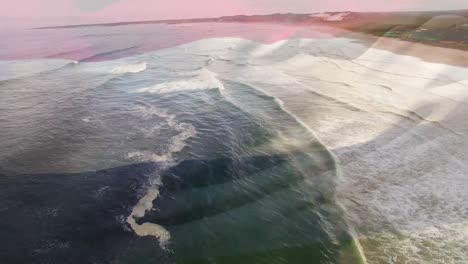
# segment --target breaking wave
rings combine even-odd
[[[140,62],[142,63],[130,64],[122,66],[118,66],[111,69],[110,72],[112,74],[117,74],[132,73],[136,73],[144,71],[147,67],[147,63],[145,62]]]
[[[224,87],[221,81],[217,78],[217,74],[205,68],[199,70],[191,73],[196,73],[195,77],[188,79],[162,83],[147,87],[137,89],[136,92],[141,93],[149,93],[153,94],[157,93],[161,94],[174,92],[187,91],[191,91],[211,89],[216,89],[223,90]]]
[[[112,74],[114,75],[130,73],[137,73],[145,71],[147,68],[147,63],[146,61],[135,63],[131,63],[123,61],[122,62],[118,61],[104,62],[78,62],[74,61],[76,62],[70,63],[70,66],[75,66],[74,70],[78,72],[82,72],[96,74]]]

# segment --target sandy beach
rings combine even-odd
[[[350,31],[348,37],[361,40],[369,45],[373,48],[389,51],[399,55],[404,55],[416,57],[426,62],[438,63],[463,67],[468,67],[468,52],[461,50],[452,48],[432,46],[425,44],[406,41],[392,38],[378,37],[371,35],[359,33],[351,33]]]

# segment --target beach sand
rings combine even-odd
[[[371,35],[359,33],[354,33],[350,32],[347,37],[358,39],[369,45],[373,48],[389,51],[399,55],[403,55],[416,57],[426,62],[439,63],[463,67],[468,67],[468,52],[463,50],[446,47],[441,47],[433,46],[421,43],[411,42],[392,38],[378,37]]]

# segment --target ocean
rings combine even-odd
[[[353,263],[366,263],[366,253],[371,263],[402,263],[407,260],[423,263],[428,255],[422,253],[416,261],[411,254],[401,251],[388,252],[385,247],[389,242],[355,230],[364,230],[351,215],[356,212],[346,206],[348,196],[343,191],[345,169],[341,168],[336,155],[347,150],[333,148],[316,133],[324,133],[320,122],[351,123],[345,116],[335,116],[323,109],[345,109],[356,117],[354,134],[367,133],[360,122],[367,122],[358,106],[347,103],[345,99],[319,92],[331,85],[339,85],[343,95],[354,95],[353,84],[343,81],[330,68],[343,69],[349,65],[334,64],[336,60],[350,61],[368,53],[368,45],[344,36],[338,37],[325,30],[266,24],[207,23],[174,25],[140,25],[15,31],[3,33],[0,49],[0,221],[0,263]],[[369,228],[372,235],[390,232],[406,236],[379,222]],[[306,75],[309,70],[322,72],[322,77]],[[391,89],[382,84],[375,89],[383,93]],[[307,82],[312,89],[296,88]]]

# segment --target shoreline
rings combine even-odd
[[[49,27],[34,30],[62,29],[64,36],[73,32],[67,32],[73,28],[88,27],[105,27],[110,28],[124,26],[163,24],[170,26],[185,25],[201,25],[196,27],[203,28],[210,23],[223,24],[239,24],[240,28],[245,27],[244,31],[248,31],[248,27],[262,24],[278,27],[279,32],[271,32],[270,35],[257,35],[246,32],[246,34],[236,32],[234,33],[212,32],[205,35],[199,30],[199,36],[190,36],[184,42],[176,41],[173,45],[177,46],[206,38],[227,37],[236,37],[268,44],[292,38],[322,38],[318,36],[308,35],[307,31],[316,32],[325,35],[329,38],[349,38],[360,42],[368,49],[373,48],[388,51],[400,55],[416,57],[426,62],[437,63],[461,67],[468,67],[468,51],[463,49],[457,49],[454,43],[442,43],[442,41],[432,42],[433,44],[422,42],[414,42],[398,38],[380,36],[375,32],[365,32],[364,25],[347,28],[346,22],[330,23],[319,23],[303,21],[283,21],[286,17],[278,16],[279,21],[269,20],[263,16],[259,17],[267,20],[254,21],[242,21],[240,17],[232,20],[222,20],[225,18],[194,19],[176,20],[148,21],[122,22],[105,24],[73,25],[69,26]],[[96,55],[85,46],[74,50],[61,52],[56,54],[35,52],[30,54],[31,47],[25,46],[24,51],[16,50],[11,54],[7,53],[0,57],[5,59],[18,60],[51,58],[80,60],[80,53],[91,53],[83,55],[81,59],[91,57],[95,59]],[[173,43],[168,42],[152,49],[145,47],[131,47],[127,49],[116,50],[115,59],[125,56],[137,55],[156,51]],[[111,55],[104,59],[114,59]],[[365,20],[357,21],[362,24]],[[68,41],[76,39],[64,39]]]
[[[351,31],[346,37],[360,41],[371,48],[388,51],[398,55],[408,56],[418,58],[425,62],[442,64],[459,67],[468,67],[468,51],[449,47],[443,47],[430,45],[422,43],[418,43],[399,39],[384,37],[380,37],[365,33],[353,32]]]

